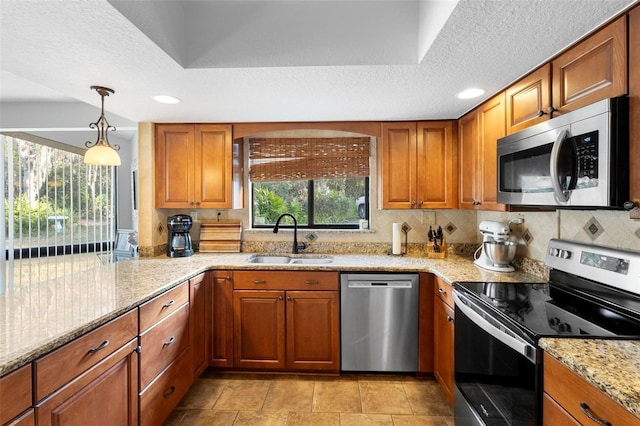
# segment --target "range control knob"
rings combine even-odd
[[[560,323],[558,326],[560,332],[571,332],[571,326],[567,323]]]
[[[559,250],[555,248],[550,248],[549,250],[549,254],[552,256],[557,257],[559,253]]]
[[[567,250],[561,250],[560,253],[560,257],[562,257],[564,259],[570,259],[571,255],[571,252]]]
[[[550,326],[555,327],[560,323],[560,320],[556,317],[552,318],[550,318],[549,321]]]

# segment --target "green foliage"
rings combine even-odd
[[[296,217],[299,225],[305,225],[309,223],[308,213],[309,181],[284,181],[278,182],[255,183],[253,187],[253,199],[254,215],[257,224],[274,224],[279,216],[283,213],[290,213]],[[351,179],[325,179],[313,181],[314,199],[314,224],[330,225],[335,224],[356,224],[359,218],[355,202],[357,198],[365,194],[365,178],[353,178]],[[292,220],[286,216],[281,223],[286,224],[293,224]]]
[[[69,212],[64,209],[57,208],[44,197],[33,203],[29,203],[27,195],[24,194],[14,200],[13,216],[14,232],[17,236],[18,232],[26,236],[31,235],[33,236],[42,231],[46,231],[48,227],[54,222],[47,220],[47,216],[60,215],[70,216]],[[7,200],[5,198],[5,229],[8,229],[10,207]]]

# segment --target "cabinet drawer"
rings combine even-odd
[[[0,424],[4,424],[21,413],[32,405],[32,375],[31,364],[29,364],[0,378]]]
[[[261,289],[274,290],[333,290],[337,291],[339,287],[339,272],[297,271],[234,271],[234,289],[238,289],[257,290]]]
[[[140,359],[140,388],[143,389],[151,382],[156,375],[167,367],[167,365],[177,358],[189,345],[189,304],[184,304],[179,309],[148,330],[140,336],[140,344],[141,348]]]
[[[157,322],[178,309],[189,300],[189,292],[188,283],[186,282],[162,294],[147,302],[139,307],[140,323],[140,331],[143,332]]]
[[[35,401],[39,401],[69,381],[111,354],[136,337],[138,333],[138,318],[137,311],[135,309],[78,338],[34,362],[35,388]]]
[[[436,296],[446,303],[450,308],[454,308],[454,303],[452,295],[453,286],[449,284],[440,278],[435,276],[435,284],[434,289]]]
[[[612,426],[640,424],[640,420],[615,401],[559,362],[559,361],[545,353],[544,358],[544,391],[581,424],[595,424],[587,415],[587,411],[593,416],[604,421],[608,421]]]
[[[32,408],[25,412],[21,415],[10,422],[5,424],[5,426],[31,426],[35,425],[35,418],[34,409]]]
[[[190,362],[189,353],[185,352],[164,371],[158,377],[144,392],[140,393],[140,400],[139,404],[140,412],[140,425],[160,425],[165,420],[187,392],[191,384],[192,374],[190,371]]]

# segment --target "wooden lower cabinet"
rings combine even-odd
[[[339,371],[340,367],[339,302],[339,296],[337,291],[286,291],[286,368],[294,370]]]
[[[239,290],[234,292],[233,298],[234,314],[234,367],[244,369],[283,369],[285,365],[285,320],[284,291],[266,290],[261,291]]]
[[[28,364],[0,378],[0,424],[4,425],[31,407],[32,403],[32,373],[31,364]]]
[[[189,288],[190,292],[189,303],[189,311],[190,341],[194,381],[206,369],[208,364],[207,353],[207,333],[206,310],[207,306],[206,291],[207,285],[211,278],[210,273],[203,273],[189,280]]]
[[[90,369],[35,405],[35,417],[37,426],[60,425],[138,425],[138,366],[137,337],[101,361]]]
[[[140,395],[140,426],[157,426],[163,423],[187,392],[192,384],[192,365],[189,352],[185,352],[166,368]],[[105,423],[108,424],[120,424],[118,423]]]
[[[207,308],[206,315],[206,324],[208,363],[209,367],[232,368],[234,364],[234,359],[233,355],[234,351],[233,302],[233,289],[234,283],[232,271],[214,271],[208,273],[209,275],[206,291]]]
[[[555,358],[546,353],[543,358],[544,378],[543,421],[544,425],[599,424],[614,426],[623,426],[640,425],[640,420],[615,401],[572,371]]]
[[[453,404],[454,390],[454,316],[453,304],[450,305],[446,303],[447,298],[451,293],[451,286],[438,278],[436,278],[436,282],[434,302],[434,320],[433,324],[434,330],[434,365],[433,370],[435,378],[440,384],[445,395],[451,404]]]
[[[324,275],[320,274],[306,280],[305,286],[330,286],[329,280],[333,280],[333,290],[233,290],[234,333],[234,369],[258,369],[337,372],[340,368],[340,324],[339,299],[337,274]],[[256,272],[254,277],[256,282],[266,283],[260,285],[277,286],[279,273],[272,274]],[[293,279],[282,283],[284,287],[291,286],[295,278],[302,279],[306,274],[287,276]],[[248,285],[242,281],[253,282],[250,276],[239,279],[238,287],[242,287]]]

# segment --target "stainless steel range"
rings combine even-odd
[[[537,343],[541,337],[586,338],[640,338],[640,252],[614,249],[556,239],[552,239],[547,247],[546,263],[551,269],[548,283],[522,283],[464,282],[454,283],[455,317],[455,421],[456,425],[542,425],[542,351]]]

